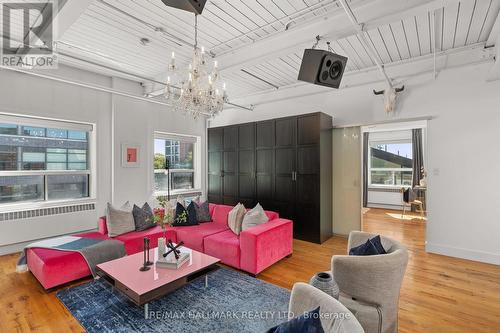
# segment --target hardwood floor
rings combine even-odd
[[[379,233],[400,241],[409,247],[410,258],[401,292],[399,317],[400,323],[400,332],[437,332],[441,333],[464,332],[500,332],[500,266],[491,265],[426,253],[424,249],[425,233],[425,223],[417,216],[401,222],[399,212],[376,209],[371,209],[364,214],[364,231]],[[79,324],[58,300],[54,292],[46,293],[30,273],[20,274],[14,272],[18,254],[0,257],[0,332],[84,332]],[[295,240],[293,256],[285,259],[260,274],[258,278],[290,289],[296,281],[306,281],[316,272],[330,269],[331,255],[346,253],[347,240],[340,237],[334,237],[321,245]]]

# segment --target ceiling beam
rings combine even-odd
[[[496,48],[495,46],[496,51],[495,58],[495,62],[491,70],[490,71],[487,81],[495,81],[500,80],[500,33],[497,37],[496,44]]]
[[[316,18],[313,23],[300,25],[272,36],[234,50],[217,57],[222,71],[240,70],[242,66],[249,66],[296,51],[300,47],[309,46],[313,44],[315,36],[319,35],[325,39],[336,40],[354,35],[358,32],[351,24],[343,10],[339,10],[329,16],[320,19]],[[363,26],[363,30],[368,30],[391,23],[395,22],[404,18],[435,10],[459,1],[459,0],[409,0],[405,1],[397,0],[374,0],[370,1],[364,1],[352,6],[359,23]],[[464,2],[473,0],[460,0]]]
[[[69,0],[64,3],[61,9],[54,8],[52,25],[47,23],[44,27],[41,27],[41,31],[40,35],[43,36],[47,33],[47,29],[52,26],[53,28],[53,41],[56,42],[61,39],[64,34],[76,21],[85,11],[88,7],[94,0],[81,0],[73,1]],[[33,45],[35,40],[39,37],[36,36],[32,36],[29,45]],[[41,19],[44,14],[44,10],[37,19],[37,21]],[[47,48],[53,48],[53,45],[48,45]],[[29,53],[23,56],[27,56],[32,52],[28,52]]]
[[[497,39],[499,35],[500,37],[500,12],[499,12],[496,19],[488,38],[486,44],[487,47],[490,47],[496,45],[498,46]]]
[[[56,15],[57,24],[55,34],[54,40],[60,40],[63,36],[76,21],[86,10],[93,1],[94,0],[79,0],[77,1],[67,0],[64,6],[60,9]]]
[[[222,75],[226,72],[239,72],[243,67],[247,67],[294,52],[301,48],[311,47],[315,40],[315,36],[319,35],[324,39],[333,41],[357,34],[358,30],[354,28],[343,10],[339,9],[328,16],[315,18],[314,21],[310,21],[250,44],[244,46],[218,56],[217,57]],[[362,1],[352,1],[351,5],[364,31],[395,22],[404,18],[442,8],[460,0],[410,0],[405,1],[397,0],[364,0]],[[154,95],[161,94],[164,87],[148,86],[147,91]],[[165,73],[161,73],[155,77],[159,80],[164,79]],[[472,0],[461,0],[462,1],[474,1]]]
[[[358,86],[370,85],[371,88],[379,86],[383,88],[384,79],[380,78],[374,79],[373,73],[379,70],[374,66],[365,69],[349,72],[344,75],[343,81],[339,90],[332,89],[300,82],[288,86],[282,87],[277,91],[272,89],[250,95],[237,97],[233,99],[239,103],[250,103],[256,106],[273,102],[318,94],[341,93],[342,89],[350,88]],[[484,49],[484,43],[480,43],[459,48],[436,52],[436,58],[438,70],[453,68],[478,63],[492,62],[493,54],[493,49]],[[384,65],[386,70],[396,83],[402,84],[406,78],[418,75],[430,73],[434,73],[434,54],[425,55],[396,62]]]

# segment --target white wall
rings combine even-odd
[[[153,193],[153,158],[154,153],[153,138],[155,131],[169,133],[185,134],[202,137],[200,149],[203,153],[206,149],[205,133],[207,128],[203,117],[196,121],[186,115],[169,111],[166,106],[148,103],[119,96],[114,96],[115,114],[115,149],[114,153],[115,163],[115,180],[114,203],[121,205],[124,201],[139,202],[152,197]],[[121,143],[137,143],[142,146],[141,163],[141,168],[124,168],[120,167],[121,155]],[[122,91],[131,91],[138,95],[142,94],[142,88],[132,82],[120,79],[114,79],[113,84],[115,89]],[[202,174],[205,175],[205,160],[202,153]],[[202,176],[201,189],[205,189],[205,177]]]
[[[96,210],[34,218],[0,222],[0,253],[18,250],[23,242],[59,235],[94,229],[97,225],[97,219],[104,214],[106,205],[111,199],[113,190],[115,203],[120,204],[127,200],[133,202],[142,203],[150,198],[152,191],[152,180],[153,132],[157,130],[166,132],[191,134],[202,137],[202,151],[205,151],[205,120],[201,119],[195,122],[191,118],[177,114],[160,105],[153,104],[124,97],[111,96],[110,94],[4,70],[0,70],[0,112],[12,113],[93,123],[96,124],[97,168]],[[58,71],[43,71],[44,74],[58,76],[141,95],[142,91],[139,83],[107,77],[61,65]],[[120,164],[121,142],[139,143],[142,147],[141,168],[122,168]],[[115,188],[112,190],[112,113],[114,109],[114,142],[114,180]]]
[[[383,86],[366,86],[312,95],[324,88],[302,88],[304,93],[311,92],[310,96],[294,99],[282,96],[283,100],[259,106],[252,112],[240,110],[228,111],[212,122],[213,126],[272,118],[315,111],[322,111],[333,116],[335,125],[365,125],[384,121],[432,116],[427,129],[429,182],[428,205],[427,250],[431,252],[500,264],[500,243],[498,239],[500,228],[497,212],[493,208],[497,206],[500,175],[495,169],[500,163],[500,152],[497,148],[500,138],[500,81],[485,82],[492,65],[483,64],[442,71],[436,80],[428,76],[415,77],[405,82],[407,88],[400,98],[397,115],[391,117],[384,115],[382,97],[372,95],[371,89]]]

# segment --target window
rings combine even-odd
[[[90,194],[90,154],[89,143],[92,126],[90,125],[38,120],[8,116],[0,116],[0,204],[36,202],[89,198]],[[29,124],[23,124],[24,121],[31,123],[40,122],[40,125]]]
[[[156,134],[154,141],[154,188],[155,192],[167,192],[170,179],[170,190],[174,192],[176,191],[191,190],[196,188],[196,159],[195,155],[196,151],[197,137],[172,136],[160,134]],[[167,161],[170,167],[168,174],[166,171]]]
[[[370,160],[369,167],[370,185],[375,186],[384,186],[403,187],[412,185],[412,142],[405,140],[397,140],[395,141],[370,142]]]

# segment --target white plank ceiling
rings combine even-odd
[[[77,20],[64,34],[58,44],[58,50],[62,53],[79,59],[65,58],[68,63],[81,63],[81,59],[116,70],[145,78],[161,79],[166,72],[171,52],[175,50],[179,63],[186,65],[189,61],[194,40],[194,16],[190,13],[167,7],[159,0],[94,0]],[[431,54],[434,50],[443,51],[486,42],[500,11],[500,0],[442,1],[446,5],[440,9],[403,17],[392,22],[371,28],[367,32],[368,40],[376,51],[376,55],[383,64],[390,64]],[[338,0],[208,0],[204,12],[199,18],[199,43],[218,57],[273,36],[281,34],[289,27],[295,28],[313,23],[327,16],[344,12]],[[304,47],[298,47],[292,52],[223,72],[223,77],[227,84],[230,97],[239,97],[297,83],[297,77]],[[347,72],[359,71],[376,66],[367,51],[354,32],[351,36],[331,41],[331,48],[337,53],[349,57]],[[348,0],[355,15],[357,6],[378,0]],[[141,37],[151,41],[147,46],[140,45]],[[324,41],[318,46],[326,49]],[[315,36],[311,35],[311,47]]]

